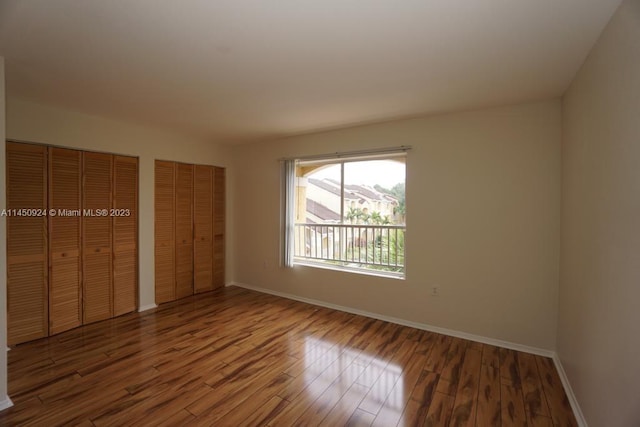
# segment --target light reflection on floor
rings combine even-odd
[[[335,403],[342,396],[349,391],[352,398],[360,400],[359,408],[375,414],[384,406],[386,411],[396,412],[400,416],[404,408],[404,393],[402,368],[383,359],[364,354],[361,350],[351,349],[331,342],[310,337],[306,337],[304,355],[305,365],[304,375],[307,386],[306,390],[308,398],[315,400],[315,405],[325,405],[331,402]]]

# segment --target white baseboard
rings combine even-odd
[[[0,400],[0,411],[4,410],[13,406],[13,402],[11,400],[7,395],[1,402]]]
[[[140,306],[138,310],[138,312],[142,312],[153,309],[159,307],[155,304],[147,304],[149,305]]]
[[[554,352],[553,358],[554,364],[559,375],[564,389],[572,409],[577,422],[580,427],[587,427],[586,420],[579,404],[573,391],[568,378],[562,364],[558,354]]]
[[[416,322],[351,308],[322,301],[298,296],[242,283],[232,282],[225,286],[235,286],[302,302],[314,305],[385,321],[396,324],[437,333],[468,340],[501,347],[509,349],[538,355],[551,358],[555,356],[555,351],[538,348],[496,339],[468,333]]]

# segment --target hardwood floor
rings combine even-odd
[[[9,392],[15,406],[0,413],[0,425],[49,426],[65,425],[96,426],[150,425],[159,426],[243,426],[248,425],[299,426],[448,426],[577,426],[552,360],[546,358],[468,341],[232,287],[168,303],[150,312],[130,314],[15,347],[9,353]]]

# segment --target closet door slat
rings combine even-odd
[[[7,210],[35,209],[30,216],[7,214],[7,343],[12,345],[48,336],[48,282],[47,217],[45,213],[47,206],[47,146],[24,144],[6,142],[6,169],[7,189],[6,196]]]
[[[81,282],[81,195],[82,151],[49,147],[49,208],[57,214],[49,216],[49,263],[50,268],[49,281],[49,334],[56,334],[82,325]]]

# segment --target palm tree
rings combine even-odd
[[[371,215],[371,219],[372,223],[378,225],[382,224],[382,220],[383,220],[381,215],[380,212],[374,211]]]
[[[400,200],[398,206],[394,207],[393,211],[394,215],[398,218],[399,222],[404,223],[405,221],[406,209],[405,204],[405,200],[403,199],[404,200]]]
[[[357,220],[361,214],[361,210],[351,207],[345,216],[346,219],[352,224],[353,224],[355,219],[357,222]]]

